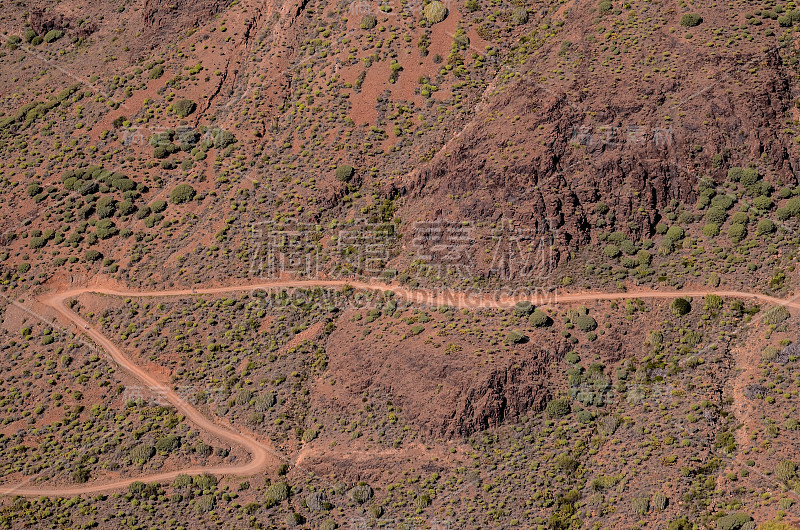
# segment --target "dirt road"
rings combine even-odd
[[[337,280],[281,280],[254,284],[157,291],[139,291],[98,286],[77,288],[46,294],[39,299],[42,303],[58,312],[59,316],[74,324],[89,338],[108,353],[119,366],[146,386],[166,399],[199,428],[233,444],[241,445],[251,454],[251,460],[245,464],[228,466],[201,467],[71,487],[8,486],[0,487],[0,495],[39,496],[67,496],[99,492],[124,488],[134,481],[161,482],[170,481],[180,474],[251,475],[264,472],[270,463],[275,463],[283,459],[277,452],[258,441],[253,435],[236,430],[233,426],[215,423],[127,357],[122,350],[78,315],[66,307],[65,301],[85,293],[91,293],[123,297],[180,297],[260,290],[306,288],[341,288],[348,286],[359,290],[388,291],[405,300],[431,306],[446,305],[469,309],[492,308],[507,308],[522,300],[527,300],[537,305],[552,305],[620,299],[641,298],[672,299],[687,296],[700,297],[711,294],[727,297],[750,299],[800,309],[800,301],[793,299],[785,300],[753,292],[704,290],[670,291],[643,290],[611,293],[595,292],[555,294],[551,293],[531,295],[473,294],[456,291],[436,291],[428,289],[414,289],[386,283]]]

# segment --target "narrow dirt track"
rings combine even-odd
[[[136,481],[160,482],[172,480],[180,474],[202,474],[250,476],[265,471],[270,462],[280,459],[277,453],[248,434],[237,431],[231,426],[222,426],[209,419],[169,388],[163,385],[125,355],[122,350],[78,315],[65,306],[65,300],[87,293],[124,297],[181,297],[257,290],[311,288],[341,288],[348,286],[358,290],[388,291],[408,301],[432,306],[445,305],[469,309],[494,308],[507,308],[524,299],[538,305],[553,305],[618,299],[641,298],[670,299],[687,296],[699,297],[711,294],[727,297],[750,299],[800,309],[800,302],[793,299],[785,300],[758,293],[735,291],[700,290],[688,291],[667,291],[645,290],[612,293],[594,292],[566,294],[512,295],[472,294],[455,291],[435,291],[427,289],[413,289],[385,283],[336,280],[280,280],[252,284],[189,289],[153,291],[141,291],[101,287],[81,287],[43,295],[40,301],[74,324],[93,341],[102,348],[126,371],[146,386],[164,397],[183,414],[200,428],[220,438],[243,447],[251,454],[251,461],[241,465],[192,468],[80,486],[48,488],[44,487],[10,486],[0,487],[0,495],[31,496],[68,496],[95,493],[123,488]]]

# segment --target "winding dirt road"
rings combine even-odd
[[[524,299],[538,305],[550,305],[633,298],[671,299],[688,296],[699,297],[711,294],[727,297],[750,299],[800,309],[800,300],[791,299],[787,300],[751,292],[703,290],[671,291],[644,290],[612,293],[594,292],[567,294],[545,293],[535,295],[473,294],[456,291],[437,291],[426,289],[413,289],[391,284],[340,280],[279,280],[251,284],[202,288],[153,291],[141,291],[102,287],[83,287],[45,294],[38,300],[74,325],[96,344],[107,352],[120,367],[153,391],[162,396],[199,428],[219,438],[243,447],[251,454],[250,461],[242,465],[198,467],[80,486],[51,488],[24,485],[0,487],[0,495],[31,496],[70,496],[95,493],[123,488],[136,481],[161,482],[171,481],[180,474],[202,474],[251,476],[265,471],[270,463],[285,459],[276,451],[261,443],[251,434],[241,432],[229,425],[221,425],[209,419],[171,389],[158,381],[124,354],[121,349],[77,314],[66,307],[65,301],[85,293],[92,293],[112,296],[145,298],[180,297],[260,290],[310,288],[342,288],[346,286],[361,290],[390,292],[407,301],[431,306],[446,305],[469,309],[492,308],[507,308]]]

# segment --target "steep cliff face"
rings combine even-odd
[[[155,0],[144,0],[141,16],[143,38],[139,46],[144,49],[150,49],[162,43],[165,36],[169,35],[169,40],[173,40],[179,33],[198,26],[212,17],[222,12],[231,4],[233,0],[177,0],[173,2],[166,3]]]
[[[97,23],[82,17],[76,17],[70,14],[67,8],[67,14],[61,11],[49,10],[44,6],[38,6],[30,8],[28,20],[31,27],[38,35],[43,35],[52,30],[59,30],[63,31],[72,37],[83,38],[89,36],[97,30]]]
[[[694,204],[698,179],[707,176],[722,183],[729,167],[756,164],[773,185],[796,184],[798,151],[793,132],[784,126],[798,118],[794,102],[797,73],[789,63],[796,51],[780,46],[745,53],[696,50],[677,39],[653,34],[647,52],[621,59],[629,69],[641,68],[660,53],[689,56],[675,63],[675,74],[668,77],[624,75],[608,77],[597,67],[598,51],[583,39],[572,43],[568,65],[558,48],[544,49],[527,63],[511,81],[485,97],[486,103],[470,124],[426,165],[395,186],[407,197],[406,217],[491,222],[506,220],[534,230],[554,230],[556,259],[594,240],[592,229],[599,217],[606,216],[605,207],[598,213],[598,203],[607,205],[618,223],[604,224],[638,238],[650,237],[670,200]],[[564,31],[573,37],[583,17],[576,16]],[[548,73],[565,68],[560,78]]]
[[[360,402],[359,396],[380,393],[401,408],[403,419],[434,437],[464,437],[484,429],[497,427],[506,421],[540,410],[557,389],[559,362],[566,350],[566,346],[531,342],[516,345],[512,351],[498,351],[492,354],[491,365],[484,366],[481,355],[474,352],[479,345],[464,344],[458,354],[449,355],[441,348],[434,348],[422,339],[384,335],[378,343],[370,342],[349,329],[339,329],[331,336],[327,346],[331,373],[338,382],[334,389],[338,406],[351,402],[355,405]]]
[[[554,392],[550,372],[552,368],[563,355],[555,350],[549,351],[531,347],[530,356],[520,361],[502,365],[494,370],[473,379],[471,383],[464,381],[464,390],[460,392],[452,410],[452,416],[438,425],[429,425],[429,430],[434,434],[444,434],[448,436],[467,436],[479,431],[497,427],[506,421],[513,421],[526,414],[541,411]]]

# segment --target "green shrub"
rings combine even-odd
[[[33,249],[38,249],[44,247],[47,241],[45,238],[41,237],[32,237],[29,242],[29,247]]]
[[[150,70],[148,75],[149,79],[157,79],[161,77],[163,75],[164,71],[164,67],[161,65],[157,65],[150,69]]]
[[[723,223],[727,217],[726,211],[719,207],[713,206],[705,213],[705,219],[708,223],[712,223],[719,224]]]
[[[235,135],[229,131],[218,128],[214,128],[212,131],[213,146],[218,149],[223,149],[236,142]]]
[[[759,221],[756,231],[757,235],[764,235],[769,234],[775,231],[775,225],[773,221],[765,218]]]
[[[113,178],[111,183],[112,187],[124,193],[125,192],[133,191],[136,187],[136,183],[132,180],[123,176]]]
[[[301,525],[305,523],[305,519],[300,513],[292,512],[287,515],[285,520],[288,527],[295,527]]]
[[[619,247],[613,244],[609,244],[604,247],[603,252],[604,255],[609,258],[617,258],[621,253]]]
[[[130,456],[133,462],[140,465],[144,464],[151,459],[155,453],[155,449],[153,446],[145,444],[141,444],[134,447],[130,450]]]
[[[622,252],[628,255],[632,255],[636,254],[637,250],[638,250],[636,246],[630,241],[626,239],[620,242],[619,247]]]
[[[160,438],[155,445],[155,450],[164,455],[168,454],[179,447],[180,447],[180,436],[172,434]]]
[[[191,100],[187,99],[179,99],[172,104],[172,109],[180,118],[184,118],[190,115],[195,111],[197,106],[196,103]]]
[[[570,364],[576,364],[580,361],[580,357],[575,351],[571,351],[566,354],[564,358],[565,362],[569,363]]]
[[[154,158],[159,159],[165,159],[171,154],[169,150],[166,146],[159,146],[155,148],[154,147],[153,156]]]
[[[570,402],[564,398],[556,398],[548,402],[545,408],[546,413],[553,419],[558,419],[568,415],[571,411]]]
[[[529,19],[527,9],[522,6],[515,8],[512,13],[511,18],[513,24],[518,25],[522,25],[527,23]]]
[[[203,495],[195,500],[195,504],[194,506],[197,513],[203,513],[210,512],[214,508],[216,501],[215,497],[212,495]]]
[[[42,188],[39,184],[38,182],[32,182],[30,183],[29,183],[26,190],[28,195],[31,197],[33,197],[41,193],[42,192]]]
[[[597,328],[597,322],[592,316],[588,315],[580,315],[575,318],[574,323],[581,331],[586,332],[592,331]]]
[[[645,497],[634,497],[631,502],[632,509],[637,515],[642,516],[646,515],[649,511],[650,507],[650,502],[649,498]]]
[[[727,515],[717,519],[716,526],[718,530],[739,530],[746,524],[752,521],[752,517],[744,513],[739,512]]]
[[[777,218],[782,221],[787,220],[792,217],[797,216],[800,211],[800,198],[795,197],[790,199],[789,199],[783,207],[777,209]]]
[[[728,236],[733,243],[738,243],[747,236],[747,230],[745,225],[741,224],[732,224],[729,228],[728,232]]]
[[[513,309],[513,314],[519,317],[524,317],[528,316],[532,314],[534,310],[532,303],[528,301],[521,301],[516,303]]]
[[[274,393],[270,392],[271,393],[262,394],[256,397],[253,403],[256,411],[260,412],[264,412],[276,404],[276,398]]]
[[[677,226],[671,226],[667,231],[665,237],[668,240],[674,242],[679,240],[684,237],[684,231],[681,227]]]
[[[719,234],[720,230],[719,228],[719,224],[711,222],[705,224],[702,230],[703,234],[708,237],[715,237]]]
[[[360,25],[361,29],[366,30],[370,30],[374,28],[377,24],[377,18],[373,15],[365,15],[362,19]]]
[[[720,296],[713,294],[709,294],[705,296],[704,303],[704,310],[717,310],[722,308],[723,304],[723,300]]]
[[[95,234],[101,239],[107,239],[116,235],[119,231],[115,226],[113,222],[107,219],[102,220],[97,222]]]
[[[118,210],[120,215],[125,216],[129,215],[137,211],[137,207],[130,201],[127,200],[120,202],[118,206]]]
[[[93,181],[89,181],[81,184],[79,191],[80,195],[87,196],[93,194],[97,192],[99,188],[98,183]]]
[[[767,210],[773,207],[773,203],[771,198],[765,195],[760,195],[753,199],[753,206],[760,210]]]
[[[749,223],[750,217],[747,212],[740,211],[733,214],[731,218],[731,224],[741,224],[745,225]]]
[[[73,472],[72,476],[73,480],[77,483],[85,483],[89,481],[90,475],[90,471],[83,467],[79,467],[78,469]]]
[[[777,464],[775,471],[775,475],[777,479],[783,482],[787,482],[792,479],[796,476],[797,465],[793,462],[789,460],[783,460]]]
[[[730,209],[735,203],[734,198],[726,194],[722,194],[714,197],[711,201],[711,206],[715,208],[719,208],[726,211]]]
[[[416,336],[414,335],[418,335],[423,332],[425,328],[424,327],[423,325],[418,324],[416,325],[411,326],[410,330],[410,334]]]
[[[216,477],[207,473],[206,473],[192,477],[192,483],[194,487],[202,491],[210,491],[218,482]]]
[[[567,453],[563,453],[558,455],[555,459],[555,464],[558,470],[564,473],[574,473],[579,466],[579,462]]]
[[[506,342],[510,344],[517,344],[525,342],[527,338],[520,330],[512,330],[507,334],[506,338]]]
[[[341,165],[336,168],[335,173],[336,178],[340,181],[345,183],[349,182],[352,178],[355,171],[353,167],[349,165]]]
[[[687,314],[691,311],[691,304],[687,299],[683,298],[676,298],[671,302],[670,307],[671,312],[676,316],[679,317],[683,316]]]
[[[552,322],[549,316],[543,311],[537,308],[531,315],[529,319],[529,322],[531,326],[539,328],[540,327],[545,327],[549,326]]]
[[[153,213],[161,213],[166,209],[167,205],[166,201],[160,200],[156,200],[151,203],[147,209]]]
[[[19,45],[22,41],[22,38],[17,35],[10,35],[6,42],[6,47],[12,51],[18,49]]]
[[[776,325],[785,321],[790,318],[791,315],[786,307],[781,305],[777,305],[771,307],[765,311],[763,318],[764,322],[769,325]]]
[[[746,187],[752,186],[754,184],[758,181],[759,177],[758,171],[754,168],[746,168],[742,170],[741,179],[741,183]]]
[[[107,218],[113,216],[116,210],[116,205],[113,197],[106,196],[101,198],[96,204],[96,212],[99,218],[102,219]]]
[[[150,216],[151,212],[151,208],[147,205],[143,205],[137,209],[136,216],[137,219],[144,219]]]
[[[175,187],[170,193],[170,201],[174,204],[180,204],[185,203],[191,201],[195,197],[196,193],[193,187],[185,183],[183,183]]]
[[[101,259],[103,256],[99,251],[95,250],[89,250],[85,252],[84,256],[84,260],[88,262],[95,262]]]
[[[312,441],[317,438],[318,434],[319,434],[317,430],[313,429],[306,429],[303,433],[302,437],[302,441],[308,443]]]
[[[285,482],[278,482],[270,485],[265,492],[265,499],[266,507],[268,508],[287,500],[290,492],[288,484]]]
[[[351,499],[355,502],[359,504],[364,504],[372,498],[373,494],[373,489],[366,483],[361,482],[350,490],[349,495]]]
[[[64,35],[63,31],[54,29],[46,33],[42,40],[46,43],[51,43],[59,39]]]
[[[668,504],[668,498],[664,495],[659,492],[653,495],[652,501],[652,505],[655,510],[659,512],[665,510]]]
[[[681,17],[680,24],[685,27],[695,27],[702,23],[703,19],[700,15],[693,13],[686,13]]]
[[[613,7],[610,1],[606,0],[602,1],[598,4],[598,12],[602,15],[604,15],[612,12],[613,8]]]
[[[448,11],[444,3],[438,0],[434,0],[424,7],[423,14],[426,20],[431,24],[435,24],[441,22],[446,18]]]

